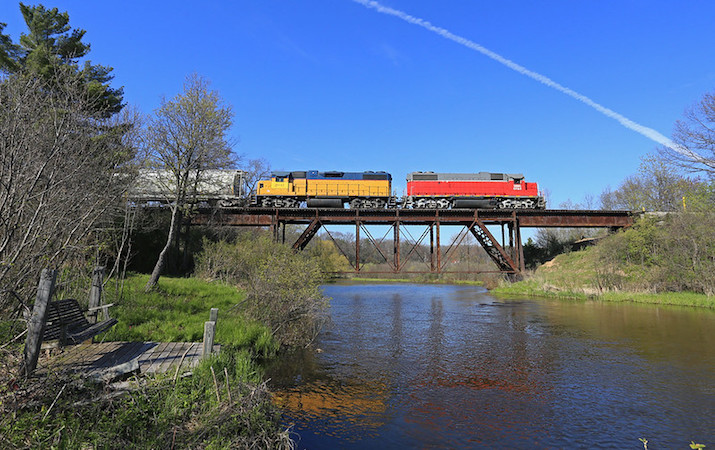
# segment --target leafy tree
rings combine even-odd
[[[683,210],[683,199],[701,197],[701,190],[706,186],[701,180],[684,176],[674,166],[664,159],[654,155],[646,155],[642,160],[638,173],[625,179],[615,191],[606,190],[601,196],[601,202],[604,209],[622,209],[636,211],[661,211],[666,212]]]
[[[9,73],[25,72],[37,75],[47,83],[55,79],[58,67],[69,69],[84,79],[86,88],[91,95],[95,96],[95,112],[106,118],[122,110],[123,88],[112,88],[109,84],[113,78],[111,67],[95,65],[86,60],[81,68],[78,61],[89,53],[90,45],[82,41],[86,32],[85,30],[70,27],[68,12],[60,12],[57,8],[47,9],[43,5],[31,6],[20,3],[20,9],[29,32],[21,34],[19,45],[14,44],[8,36],[1,33],[5,25],[0,26],[0,70]]]
[[[715,295],[715,242],[712,238],[712,231],[715,226],[715,217],[711,212],[697,213],[689,213],[669,214],[663,217],[643,217],[634,226],[610,236],[602,241],[595,249],[599,262],[597,269],[599,287],[603,289],[622,289],[658,291],[690,291],[702,293],[710,296]]]
[[[183,92],[170,100],[162,100],[161,105],[149,119],[146,134],[146,143],[148,155],[148,165],[157,171],[156,186],[167,193],[167,199],[172,214],[166,243],[159,255],[146,287],[149,291],[155,286],[165,266],[168,251],[175,241],[181,218],[192,197],[196,195],[196,188],[211,175],[211,170],[232,168],[237,164],[227,133],[233,122],[232,108],[224,103],[217,92],[209,89],[209,83],[205,78],[193,73],[185,80]]]

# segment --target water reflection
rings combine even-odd
[[[693,440],[715,444],[715,431],[711,425],[715,404],[715,350],[713,334],[715,315],[710,311],[587,302],[505,301],[488,296],[483,289],[457,286],[365,285],[361,286],[327,286],[326,293],[333,298],[331,309],[333,325],[322,333],[317,343],[322,352],[304,351],[289,356],[269,370],[278,403],[285,409],[286,421],[294,423],[302,448],[335,448],[492,447],[498,445],[519,448],[548,447],[639,447],[638,437],[647,437],[653,448],[681,447]]]

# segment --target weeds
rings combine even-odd
[[[142,289],[147,276],[133,275],[125,283],[125,295],[112,310],[119,323],[106,339],[131,340],[147,340],[146,334],[157,340],[198,340],[211,307],[219,307],[216,341],[222,345],[222,352],[205,360],[188,376],[173,372],[153,378],[134,378],[116,384],[97,384],[53,372],[42,378],[17,379],[15,375],[20,362],[22,342],[15,342],[2,350],[1,378],[9,381],[0,384],[0,448],[293,448],[288,431],[279,427],[279,415],[262,380],[262,371],[256,360],[274,356],[278,347],[267,327],[244,318],[235,306],[245,296],[232,286],[187,279],[161,278],[159,292],[144,294]]]

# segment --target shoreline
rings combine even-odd
[[[508,297],[529,295],[529,296],[552,299],[575,300],[596,300],[615,303],[622,302],[657,305],[680,306],[715,309],[715,297],[691,292],[664,292],[658,293],[627,291],[582,292],[561,288],[532,278],[509,285],[503,285],[488,291],[494,295]]]

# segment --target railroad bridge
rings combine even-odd
[[[305,229],[292,246],[295,250],[303,250],[322,227],[330,235],[327,225],[351,225],[355,227],[355,250],[353,270],[357,273],[377,273],[363,271],[360,256],[361,236],[365,237],[377,250],[389,265],[392,273],[405,272],[403,262],[429,237],[429,268],[415,273],[445,273],[449,255],[460,245],[469,234],[473,235],[496,265],[498,270],[493,271],[517,276],[525,269],[521,235],[522,228],[566,227],[579,228],[603,228],[618,229],[632,225],[637,215],[629,211],[575,210],[437,209],[349,209],[315,208],[220,208],[201,210],[189,220],[191,224],[206,225],[270,227],[276,240],[285,240],[285,226],[289,224],[306,225]],[[459,227],[460,231],[446,248],[442,244],[440,234],[443,227]],[[388,232],[380,239],[375,239],[367,226],[388,225]],[[392,255],[385,255],[379,245],[391,233],[393,249]],[[416,240],[409,232],[405,226],[424,226],[424,232]],[[487,227],[495,225],[501,227],[501,243]],[[411,245],[407,255],[401,255],[400,242],[409,242]],[[338,246],[348,260],[352,259]]]

